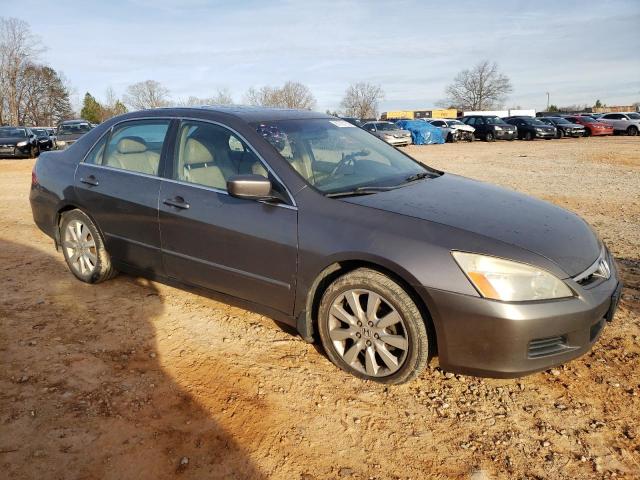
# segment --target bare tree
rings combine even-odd
[[[270,107],[278,107],[278,89],[273,87],[264,86],[257,90],[253,87],[249,88],[245,95],[245,102],[250,105]]]
[[[21,72],[19,80],[19,115],[16,123],[23,125],[30,125],[51,126],[71,117],[73,114],[69,99],[69,93],[63,77],[50,67],[34,64],[28,64]]]
[[[15,18],[0,18],[0,123],[6,122],[12,124],[19,123],[22,88],[20,82],[26,68],[33,64],[43,49],[39,39],[32,34],[28,22]]]
[[[379,103],[384,97],[384,92],[380,86],[367,83],[368,82],[359,82],[349,86],[341,103],[346,115],[362,119],[371,118],[377,118],[378,108]]]
[[[169,90],[155,80],[147,80],[145,81],[136,83],[131,85],[127,88],[127,92],[124,96],[124,102],[132,108],[138,110],[163,107],[169,105]]]
[[[315,98],[307,86],[298,82],[287,81],[278,91],[278,102],[280,107],[287,108],[312,110],[316,104]]]
[[[316,104],[316,100],[310,90],[307,86],[298,82],[287,81],[282,87],[278,87],[264,86],[257,90],[251,87],[245,95],[245,101],[251,105],[284,108],[306,109],[310,110],[314,108]]]
[[[447,87],[445,91],[447,97],[446,101],[457,108],[464,110],[487,110],[499,107],[504,103],[508,94],[512,92],[512,86],[508,77],[499,72],[497,64],[484,59],[472,68],[463,70],[456,75],[452,84]]]
[[[108,87],[105,93],[105,102],[101,106],[101,122],[118,115],[125,114],[128,110],[123,101],[118,98],[114,91],[112,87]]]
[[[234,102],[230,92],[226,87],[222,89],[218,89],[217,94],[211,97],[202,98],[194,96],[190,96],[186,99],[179,99],[174,102],[177,106],[181,106],[185,107],[207,105],[232,105]]]

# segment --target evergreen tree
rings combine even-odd
[[[86,120],[92,123],[100,123],[102,116],[102,107],[98,101],[88,92],[84,95],[83,106],[81,112],[81,117]]]

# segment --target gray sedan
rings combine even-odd
[[[379,121],[375,122],[369,122],[360,127],[369,132],[388,143],[394,146],[404,146],[412,144],[412,140],[411,133],[406,130],[402,130],[393,123],[385,121]]]
[[[346,121],[315,112],[230,106],[210,108],[168,108],[133,112],[107,120],[64,150],[42,153],[33,168],[30,199],[35,224],[53,239],[74,277],[94,285],[111,278],[119,271],[151,278],[249,308],[294,327],[305,340],[321,342],[330,360],[355,376],[388,384],[405,382],[419,374],[436,351],[445,370],[486,376],[513,377],[548,368],[587,353],[616,311],[621,285],[614,259],[592,228],[577,215],[542,200],[430,168]]]

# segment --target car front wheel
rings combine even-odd
[[[495,139],[494,134],[491,132],[487,132],[485,135],[485,141],[490,142],[494,141]]]
[[[111,278],[117,273],[111,263],[110,257],[104,246],[102,238],[97,228],[93,222],[85,213],[76,209],[63,214],[60,224],[60,241],[66,263],[73,274],[82,281],[88,283],[98,283]]]
[[[427,363],[429,351],[429,341],[424,320],[416,304],[402,287],[382,273],[366,268],[360,268],[348,273],[334,281],[325,292],[319,308],[318,327],[322,343],[330,360],[339,367],[357,377],[387,384],[397,384],[406,382],[417,376]]]
[[[635,136],[638,135],[638,129],[637,127],[632,125],[627,128],[627,135],[631,136]]]

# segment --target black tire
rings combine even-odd
[[[491,132],[487,132],[484,136],[484,140],[487,142],[493,142],[495,139],[495,137],[493,133]]]
[[[457,140],[456,136],[452,133],[449,133],[446,140],[447,143],[455,143]]]
[[[40,152],[39,151],[38,147],[32,145],[30,148],[29,152],[30,158],[36,158],[38,157]]]
[[[591,136],[591,132],[590,129],[585,127],[584,137],[589,137]]]
[[[626,132],[628,136],[634,136],[638,135],[638,129],[636,126],[632,125],[627,128]]]
[[[359,378],[370,380],[385,384],[398,384],[407,382],[414,378],[424,369],[429,357],[429,340],[425,323],[419,309],[406,291],[389,277],[377,271],[366,268],[359,268],[336,279],[326,290],[320,304],[318,316],[318,329],[323,346],[328,357],[335,365]],[[370,349],[375,352],[381,342],[387,348],[386,343],[381,340],[383,335],[373,334],[377,340],[373,339],[371,331],[375,331],[375,327],[369,328],[365,325],[353,325],[354,331],[362,328],[363,334],[355,333],[359,336],[345,341],[344,352],[348,350],[347,346],[352,347],[358,342],[363,343],[367,337],[372,341],[366,340],[366,346],[361,347],[351,364],[344,360],[342,354],[337,349],[330,336],[330,326],[331,318],[330,311],[339,297],[352,290],[365,290],[379,295],[383,300],[385,305],[394,308],[402,321],[389,328],[398,329],[391,332],[384,331],[384,334],[400,335],[405,337],[407,345],[402,362],[397,362],[399,368],[391,374],[378,376],[370,375],[363,371],[362,363]],[[384,363],[378,353],[374,353],[376,362],[384,367]],[[356,363],[361,366],[359,370],[354,364]],[[361,295],[357,301],[363,302]],[[376,310],[375,318],[381,310]]]
[[[471,142],[475,141],[475,134],[472,133],[472,134],[468,136],[468,141]]]
[[[117,273],[111,262],[110,256],[106,250],[101,235],[93,221],[81,210],[76,209],[63,213],[60,223],[60,242],[65,260],[69,268],[76,278],[86,283],[95,284],[113,278]],[[71,246],[75,242],[68,232],[70,224],[77,225],[78,222],[88,230],[87,238],[94,243],[94,247],[86,247],[87,255],[91,255],[96,261],[90,269],[87,263],[86,272],[82,267],[84,261],[79,261],[80,267],[76,265],[71,256],[73,252]]]
[[[558,139],[562,139],[564,137],[564,133],[562,129],[558,128],[557,129],[556,134],[556,138]]]
[[[532,132],[528,131],[526,131],[523,136],[524,140],[529,141],[530,141],[534,140],[534,136],[533,136]]]

